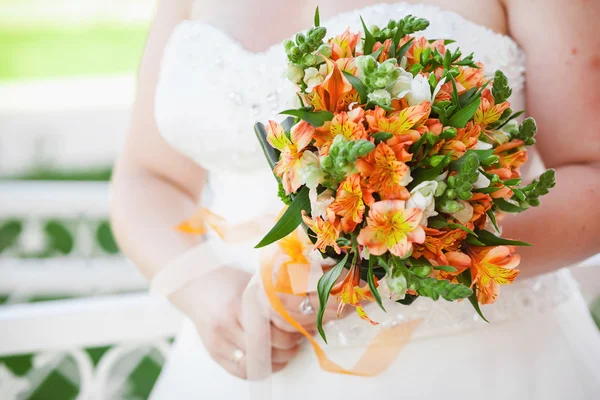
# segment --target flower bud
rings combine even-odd
[[[382,89],[388,86],[389,82],[389,79],[386,77],[379,77],[381,78],[377,78],[373,83],[373,85],[374,87]]]
[[[458,212],[461,208],[460,204],[456,201],[451,200],[449,201],[444,201],[440,208],[443,212],[452,214]]]
[[[284,47],[286,51],[286,54],[289,54],[289,52],[295,45],[295,44],[292,40],[288,39],[286,39],[283,43]]]
[[[306,53],[310,51],[311,49],[309,44],[305,42],[301,44],[300,43],[299,48],[302,53]]]
[[[451,200],[454,200],[456,197],[456,191],[453,189],[448,189],[446,192],[446,197]]]
[[[292,82],[297,84],[301,82],[304,76],[304,70],[298,66],[296,65],[289,65],[288,70],[287,68],[286,74],[287,78]]]
[[[292,47],[291,47],[288,53],[288,54],[292,59],[296,59],[300,57],[302,53],[298,46],[294,46]]]
[[[391,33],[391,29],[386,27],[386,28],[381,31],[383,32],[381,32],[383,36],[387,38],[391,37],[392,31]]]
[[[441,133],[440,137],[441,137],[444,139],[448,139],[455,138],[457,134],[457,132],[455,128],[448,128]]]
[[[445,182],[441,181],[439,183],[438,181],[438,186],[434,195],[434,197],[439,197],[443,195],[447,188],[447,184]]]
[[[378,35],[381,30],[378,25],[373,25],[371,27],[370,25],[369,31],[374,35]]]
[[[425,265],[421,265],[423,266],[418,266],[412,269],[413,273],[422,278],[424,278],[428,276],[431,272],[432,271],[432,267]]]
[[[396,28],[396,21],[392,20],[391,19],[388,23],[387,28],[392,29]]]
[[[298,33],[296,36],[296,42],[299,46],[300,45],[306,42],[306,38],[303,33]]]
[[[318,42],[322,41],[325,37],[327,32],[325,27],[316,27],[312,33],[311,38],[313,40],[317,42]]]
[[[429,161],[431,166],[434,167],[438,166],[445,158],[445,156],[443,155],[435,155],[437,156],[432,156]]]
[[[323,44],[318,47],[317,52],[327,58],[330,58],[332,55],[332,49],[330,45],[328,44]]]
[[[317,57],[311,53],[306,53],[302,58],[301,63],[306,67],[310,67],[316,64],[317,60]]]

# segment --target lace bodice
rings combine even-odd
[[[170,144],[209,171],[212,194],[211,210],[233,220],[244,220],[267,211],[281,208],[274,179],[253,132],[255,122],[277,117],[277,113],[291,105],[295,98],[295,88],[283,76],[286,60],[282,44],[277,44],[262,52],[250,52],[225,33],[210,25],[199,21],[183,21],[176,27],[166,48],[156,95],[156,121],[161,133]],[[397,3],[393,4],[378,4],[339,14],[322,22],[330,36],[342,33],[347,27],[360,32],[360,15],[369,24],[386,24],[391,17],[397,19],[409,14],[429,19],[431,23],[424,35],[429,38],[455,39],[465,54],[474,51],[476,60],[484,62],[487,76],[499,69],[506,74],[513,89],[511,100],[514,110],[523,108],[525,60],[525,54],[511,38],[469,21],[455,13],[442,10],[435,6]],[[497,304],[484,310],[491,321],[521,316],[529,312],[542,310],[564,300],[575,289],[567,270],[532,280],[522,280],[503,291]],[[446,333],[480,324],[480,320],[466,301],[459,305],[419,299],[413,307],[401,306],[387,315],[387,323],[393,324],[406,318],[425,315],[426,322],[421,330],[422,335]],[[345,320],[338,345],[348,344],[353,331],[358,337],[367,331],[347,329]],[[335,323],[329,329],[336,331]],[[240,192],[245,197],[240,201]]]

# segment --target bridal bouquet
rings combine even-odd
[[[452,40],[433,40],[413,34],[428,27],[429,21],[409,15],[384,27],[367,27],[362,19],[363,33],[347,31],[325,41],[326,29],[320,26],[317,9],[314,27],[284,43],[289,63],[286,76],[297,85],[301,108],[280,112],[293,117],[287,128],[271,120],[264,129],[258,124],[258,136],[280,186],[279,195],[288,208],[257,248],[282,240],[302,223],[311,242],[324,258],[332,258],[338,263],[322,275],[317,286],[320,303],[317,328],[325,339],[321,325],[324,309],[330,294],[338,297],[341,308],[348,304],[355,307],[360,317],[372,323],[361,303],[374,300],[383,309],[382,296],[407,305],[420,296],[455,301],[467,298],[482,317],[479,305],[495,302],[501,285],[511,284],[517,276],[520,258],[514,249],[527,243],[502,238],[500,223],[503,213],[518,213],[540,204],[540,198],[554,186],[554,170],[549,170],[523,187],[519,171],[527,158],[526,147],[535,144],[536,123],[529,117],[519,124],[515,121],[523,112],[513,112],[507,99],[512,94],[505,75],[499,70],[489,79],[484,73],[484,65],[448,46]]]

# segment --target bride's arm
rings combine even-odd
[[[120,246],[124,253],[133,260],[147,278],[151,278],[171,261],[197,244],[200,240],[195,236],[179,233],[173,227],[190,216],[193,212],[200,197],[206,173],[196,164],[171,148],[158,133],[154,118],[154,97],[163,49],[175,25],[187,17],[191,0],[179,1],[162,1],[158,7],[155,21],[151,29],[139,73],[137,91],[129,130],[124,149],[116,164],[112,184],[111,222]]]
[[[547,272],[573,263],[600,252],[600,125],[598,121],[600,114],[600,37],[597,30],[600,19],[600,3],[595,1],[547,0],[540,3],[530,0],[505,0],[511,33],[527,52],[527,112],[537,120],[539,127],[537,146],[547,167],[556,168],[557,185],[542,201],[542,205],[518,216],[505,219],[505,236],[518,238],[533,243],[534,247],[519,250],[523,256],[522,271],[529,275]]]

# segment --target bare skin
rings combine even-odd
[[[529,73],[527,79],[527,110],[539,123],[538,148],[547,166],[557,169],[557,186],[543,201],[542,206],[515,218],[507,218],[503,223],[505,235],[534,243],[534,247],[521,250],[523,274],[530,276],[549,272],[600,252],[600,125],[588,122],[600,111],[600,42],[595,25],[600,16],[600,3],[592,0],[577,0],[576,4],[566,0],[476,0],[448,1],[424,1],[455,12],[466,18],[500,33],[511,35],[527,52]],[[199,243],[199,239],[173,231],[173,226],[191,215],[201,196],[206,174],[200,167],[170,147],[159,135],[154,119],[154,95],[163,49],[175,25],[184,19],[202,19],[227,33],[250,51],[262,51],[306,27],[317,4],[316,0],[287,2],[268,0],[253,2],[226,0],[218,2],[182,0],[160,2],[140,70],[138,90],[129,134],[124,150],[117,163],[113,181],[112,221],[120,246],[149,279],[173,260]],[[194,321],[203,342],[214,359],[232,374],[245,377],[244,365],[232,363],[230,356],[234,349],[243,347],[243,332],[239,319],[239,300],[250,276],[227,266],[189,284],[171,297],[172,302]],[[272,324],[274,370],[283,368],[297,352],[298,334],[291,332],[282,321],[276,320]],[[322,20],[341,12],[377,3],[373,1],[349,0],[345,1],[319,0]],[[259,20],[270,20],[269,29],[255,34]],[[299,299],[286,299],[288,309],[298,310]],[[310,318],[303,320],[310,329]],[[212,300],[217,296],[219,292],[219,304]],[[203,260],[196,260],[200,268]]]

